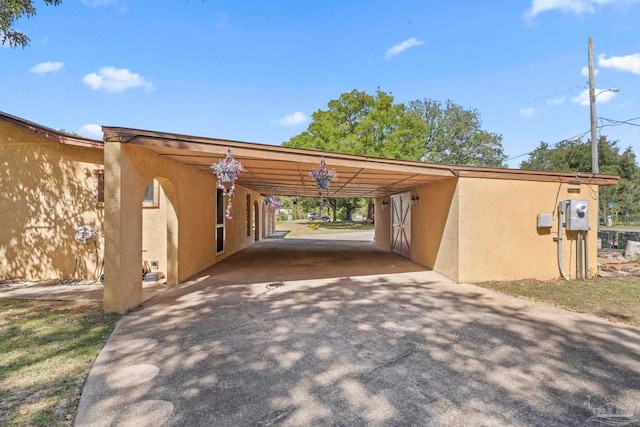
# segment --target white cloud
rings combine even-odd
[[[589,77],[589,71],[588,66],[584,66],[581,70],[581,74],[586,77]],[[599,74],[599,70],[594,68],[594,76],[596,76]]]
[[[564,103],[566,99],[565,97],[561,97],[559,98],[552,98],[547,100],[547,104],[552,105],[559,105]]]
[[[125,0],[81,0],[85,5],[93,8],[104,7],[109,7],[113,6],[118,8],[120,12],[124,12],[127,6]]]
[[[289,114],[278,120],[278,123],[283,126],[294,126],[309,121],[306,115],[300,112],[295,112],[290,114]]]
[[[605,89],[599,89],[595,89],[596,98],[596,102],[601,103],[607,102],[614,98],[616,94],[615,92]],[[571,99],[572,101],[581,105],[582,106],[590,106],[589,94],[589,90],[586,89],[577,96]]]
[[[129,89],[140,87],[147,91],[154,90],[153,84],[137,73],[133,73],[127,69],[117,69],[114,67],[102,67],[98,73],[91,73],[83,77],[83,82],[92,89],[97,90],[103,89],[109,92],[120,92]]]
[[[61,70],[65,67],[63,62],[54,62],[48,61],[37,64],[30,69],[30,73],[40,74],[44,74],[52,72],[56,72]]]
[[[524,116],[527,117],[529,117],[533,115],[534,113],[534,108],[530,107],[526,108],[524,108],[519,110],[519,113]]]
[[[417,46],[424,44],[424,41],[417,40],[416,38],[410,38],[388,49],[385,55],[385,59],[388,60],[399,54],[412,47]]]
[[[77,133],[82,136],[89,138],[98,139],[103,139],[103,135],[102,126],[95,124],[85,124],[79,129],[78,129]]]
[[[640,53],[630,54],[632,55],[622,56],[614,56],[606,59],[604,54],[598,55],[598,66],[606,68],[612,68],[621,71],[625,71],[630,72],[636,74],[640,74]]]
[[[526,15],[531,18],[536,16],[541,13],[554,10],[559,10],[565,12],[569,12],[578,15],[586,13],[594,13],[596,5],[602,5],[616,2],[621,3],[628,3],[630,0],[532,0],[532,4]]]

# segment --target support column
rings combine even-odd
[[[176,210],[174,205],[175,201],[175,196],[171,199],[167,198],[167,207],[166,205],[167,213],[167,284],[171,285],[175,285],[179,283],[178,254],[178,222]]]
[[[104,152],[105,172],[105,257],[104,312],[112,312],[123,313],[139,305],[142,301],[142,283],[141,270],[142,256],[141,252],[142,242],[142,212],[141,201],[137,194],[136,189],[138,184],[133,163],[127,161],[127,147],[118,142],[105,142]]]

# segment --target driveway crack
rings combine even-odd
[[[394,365],[398,363],[412,355],[416,351],[417,347],[413,344],[409,349],[392,359],[358,376],[368,376],[380,370]]]

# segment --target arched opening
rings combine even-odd
[[[142,205],[142,246],[141,250],[142,260],[143,280],[147,282],[166,281],[167,284],[178,284],[178,220],[176,206],[176,197],[174,187],[167,178],[157,177],[148,182]]]
[[[263,202],[262,207],[262,212],[261,219],[262,224],[261,228],[262,228],[261,232],[261,236],[263,239],[267,236],[266,232],[267,222],[267,209],[265,204]]]

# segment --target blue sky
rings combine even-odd
[[[305,130],[312,112],[326,107],[328,101],[356,88],[373,94],[378,87],[402,102],[426,98],[453,102],[480,112],[485,130],[502,134],[505,151],[511,158],[533,150],[540,141],[552,143],[589,132],[589,108],[580,97],[589,82],[582,69],[587,65],[587,38],[593,36],[596,58],[596,90],[620,87],[619,93],[605,92],[598,96],[597,116],[622,121],[640,116],[640,0],[511,0],[480,1],[374,0],[276,1],[272,2],[196,0],[133,1],[119,0],[65,0],[59,7],[47,7],[37,0],[38,16],[17,21],[16,28],[28,34],[33,42],[25,49],[0,46],[0,110],[48,126],[101,139],[98,125],[119,126],[272,144],[278,144]],[[620,141],[620,147],[631,146],[640,157],[640,126],[626,125],[602,128],[600,132]],[[509,161],[510,167],[518,167],[521,157]]]

